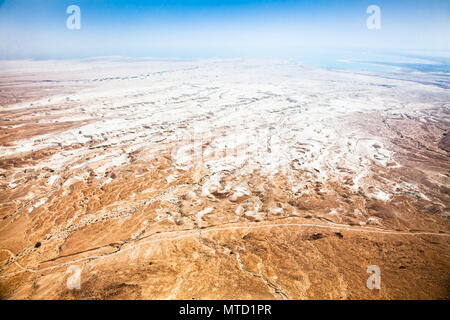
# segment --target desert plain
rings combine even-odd
[[[320,69],[292,61],[228,59],[189,60],[177,59],[130,59],[109,57],[96,59],[37,61],[0,61],[0,299],[450,299],[450,159],[450,94],[447,74],[414,72],[386,72]],[[368,288],[369,266],[380,267],[380,288]]]

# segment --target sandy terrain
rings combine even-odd
[[[450,210],[449,152],[450,90],[432,83],[443,75],[421,74],[389,74],[320,70],[285,61],[221,60],[132,60],[107,58],[78,61],[0,61],[0,263],[0,297],[4,299],[413,299],[450,299]],[[381,272],[381,289],[369,290],[366,284],[369,265],[379,265]],[[81,289],[71,289],[66,285],[74,270],[79,270]]]

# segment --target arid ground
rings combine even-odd
[[[0,61],[0,299],[450,299],[450,135],[450,94],[447,74],[430,73],[333,71],[304,66],[294,62],[246,60],[167,60],[106,58],[64,61]],[[380,289],[368,289],[368,266],[380,266]],[[79,279],[79,288],[70,284]]]

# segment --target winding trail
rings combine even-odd
[[[34,273],[37,271],[35,270],[23,267],[17,260],[17,258],[15,254],[11,251],[8,249],[0,248],[0,251],[3,251],[8,253],[14,260],[14,264],[18,266],[22,271],[23,272],[30,272]],[[0,278],[5,278],[2,276],[0,276]]]
[[[450,234],[445,233],[425,232],[410,232],[379,229],[380,228],[366,227],[362,228],[339,224],[324,225],[320,224],[298,223],[277,223],[273,224],[261,223],[257,223],[257,225],[235,226],[229,224],[219,227],[214,226],[209,228],[197,229],[192,229],[178,230],[152,234],[144,237],[138,238],[132,242],[123,243],[123,245],[130,244],[125,248],[121,248],[116,251],[99,255],[95,255],[76,259],[59,264],[37,269],[32,269],[24,267],[17,261],[13,262],[22,270],[1,276],[0,279],[8,278],[23,272],[31,272],[33,273],[56,269],[62,267],[84,261],[94,260],[108,257],[123,252],[136,249],[136,246],[140,246],[146,244],[167,241],[171,241],[183,239],[200,235],[206,233],[230,230],[258,229],[282,227],[317,228],[333,230],[343,230],[353,232],[409,236],[422,236],[427,235],[445,237],[450,237]],[[14,260],[17,257],[8,249],[0,248],[0,251],[5,251],[9,253]],[[102,247],[88,249],[77,253],[80,254],[94,250]],[[66,256],[60,256],[40,263],[53,261],[62,258]],[[160,237],[172,234],[176,235],[162,237]],[[109,244],[103,247],[110,246]]]

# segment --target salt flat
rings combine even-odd
[[[449,298],[449,141],[448,137],[450,97],[449,90],[432,82],[443,77],[429,73],[385,73],[327,70],[309,67],[292,61],[232,60],[202,60],[101,58],[82,60],[38,61],[0,61],[0,297],[7,299],[39,298],[52,299],[92,298],[183,299],[340,299]],[[367,266],[379,265],[383,276],[381,290],[369,290],[366,286]],[[73,291],[65,286],[70,265],[81,269],[81,288]]]

